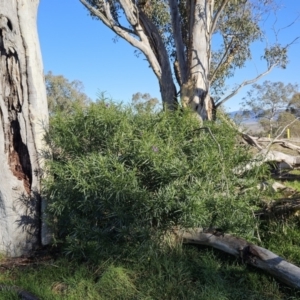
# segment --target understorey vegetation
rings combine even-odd
[[[247,256],[236,258],[218,250],[201,245],[184,245],[174,232],[188,228],[202,227],[217,238],[230,234],[271,250],[295,265],[300,265],[299,247],[300,235],[297,207],[299,184],[297,180],[286,184],[286,190],[280,194],[271,189],[270,165],[258,163],[246,171],[245,167],[253,161],[253,149],[241,141],[243,136],[224,115],[220,115],[216,122],[208,122],[201,125],[195,115],[189,111],[173,112],[157,112],[146,106],[142,109],[113,103],[104,98],[83,107],[77,104],[67,111],[60,110],[51,115],[49,129],[44,136],[49,149],[43,153],[46,164],[44,172],[43,195],[48,200],[47,221],[51,229],[53,245],[44,253],[40,252],[31,258],[21,258],[17,260],[0,259],[0,299],[17,299],[18,295],[26,299],[205,299],[299,299],[299,292],[280,283],[272,275],[247,265]],[[282,196],[296,201],[294,209],[286,213]],[[269,205],[275,201],[283,201],[273,212]]]
[[[187,228],[196,227],[215,228],[255,241],[257,237],[255,231],[259,221],[253,213],[258,209],[261,193],[255,186],[268,175],[263,167],[256,168],[240,176],[232,170],[247,164],[251,157],[247,147],[239,141],[237,132],[221,121],[204,124],[200,127],[198,120],[188,111],[171,113],[167,112],[136,111],[131,108],[101,100],[83,109],[74,109],[72,113],[58,113],[52,117],[50,127],[46,137],[49,148],[47,167],[48,174],[44,183],[44,193],[48,200],[49,222],[52,226],[55,242],[64,246],[65,253],[75,258],[90,258],[97,253],[105,241],[123,243],[140,244],[150,239],[158,241],[169,231],[175,228]]]

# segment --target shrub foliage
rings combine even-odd
[[[89,249],[100,247],[104,238],[116,241],[136,242],[147,238],[155,233],[160,234],[174,226],[191,227],[197,226],[208,227],[213,226],[245,236],[253,236],[256,221],[252,213],[259,196],[257,190],[250,189],[258,184],[253,173],[240,177],[233,172],[234,167],[245,163],[250,159],[246,148],[238,143],[236,132],[220,121],[213,124],[205,124],[200,128],[197,120],[188,112],[162,113],[141,112],[137,113],[129,107],[99,101],[90,105],[84,109],[79,108],[68,114],[62,112],[52,117],[50,127],[45,137],[50,150],[47,162],[47,175],[44,184],[45,194],[49,202],[49,221],[52,225],[57,240],[66,243],[69,253],[85,255]]]

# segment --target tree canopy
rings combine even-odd
[[[288,111],[290,112],[297,117],[300,117],[300,92],[298,92],[294,94],[291,100],[288,105]]]
[[[69,111],[72,109],[72,105],[76,103],[78,105],[82,107],[88,104],[91,100],[83,91],[84,87],[82,82],[78,80],[70,81],[61,75],[53,75],[51,71],[45,75],[45,79],[48,105],[49,113],[52,114],[56,111]]]
[[[296,113],[296,108],[299,103],[297,95],[298,87],[296,84],[285,84],[282,82],[278,82],[264,81],[263,84],[254,84],[244,99],[243,105],[244,109],[244,115],[254,114],[261,124],[266,132],[272,136],[278,129],[282,128],[289,123],[293,121],[295,117],[292,112]]]
[[[177,107],[177,96],[179,95],[183,106],[189,106],[199,114],[202,119],[211,119],[215,109],[234,95],[244,86],[253,83],[276,67],[286,68],[287,60],[287,50],[290,45],[281,45],[278,40],[266,46],[261,56],[266,62],[265,72],[247,81],[240,83],[230,95],[222,99],[226,79],[233,76],[236,69],[244,67],[247,60],[251,58],[251,44],[256,41],[264,39],[263,24],[266,13],[276,9],[276,1],[250,0],[212,0],[208,1],[200,0],[193,1],[187,0],[174,1],[148,0],[129,1],[125,0],[116,1],[94,0],[79,0],[88,9],[92,17],[99,19],[109,28],[144,54],[159,82],[163,103],[169,108],[173,109]]]
[[[132,95],[132,104],[134,108],[138,111],[142,111],[144,110],[149,111],[155,109],[159,102],[159,101],[157,98],[153,97],[148,93],[144,93],[138,92]]]

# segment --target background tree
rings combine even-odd
[[[288,106],[287,110],[291,113],[297,117],[300,117],[300,93],[298,92],[294,94]]]
[[[43,78],[43,69],[36,24],[36,19],[39,0],[20,0],[16,1],[2,0],[0,4],[0,116],[0,163],[1,167],[0,178],[0,251],[10,256],[19,256],[30,251],[41,242],[41,228],[40,224],[41,210],[43,205],[40,195],[40,181],[42,161],[39,159],[38,152],[42,147],[43,130],[42,126],[47,124],[48,114],[45,86]]]
[[[292,138],[300,138],[300,123],[299,118],[297,121],[295,115],[287,111],[283,112],[279,115],[277,123],[278,128],[277,131],[278,131],[283,128],[289,124],[290,124],[288,128],[290,129],[290,133]]]
[[[298,86],[295,84],[285,84],[281,82],[276,82],[264,81],[263,84],[254,84],[252,88],[244,99],[243,106],[243,111],[244,115],[248,115],[252,114],[258,119],[264,130],[272,136],[279,127],[283,127],[288,124],[291,120],[295,118],[291,113],[287,112],[287,110],[290,105],[294,95],[297,91]]]
[[[254,1],[234,0],[198,0],[194,1],[186,0],[175,1],[145,0],[130,1],[80,0],[83,5],[87,8],[92,16],[100,20],[113,31],[143,53],[148,61],[158,80],[164,106],[170,109],[177,108],[177,97],[176,84],[178,84],[181,101],[183,106],[190,106],[203,119],[212,119],[214,110],[234,95],[244,86],[254,82],[277,66],[285,68],[287,61],[287,49],[289,45],[282,46],[277,42],[273,45],[267,46],[262,56],[266,61],[266,71],[253,79],[243,82],[229,95],[223,99],[219,98],[224,86],[226,78],[233,76],[235,69],[244,67],[246,61],[251,57],[250,44],[263,37],[261,27],[263,14],[272,9],[272,1],[258,0]],[[221,42],[219,49],[212,49],[212,41],[215,36]],[[210,94],[217,94],[215,104]]]
[[[159,103],[159,101],[157,98],[151,97],[152,96],[148,93],[145,93],[143,94],[139,92],[132,95],[132,105],[136,108],[138,112],[141,111],[149,111],[154,110]]]
[[[45,79],[47,95],[49,113],[52,114],[56,111],[71,111],[72,107],[75,103],[81,107],[85,106],[92,101],[83,91],[84,87],[82,82],[78,80],[70,81],[61,75],[53,75],[51,71],[45,75]]]

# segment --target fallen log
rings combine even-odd
[[[264,150],[259,153],[259,155],[263,157],[263,161],[266,162],[276,162],[278,163],[280,168],[283,169],[296,169],[300,167],[300,156],[294,156],[290,155],[277,151],[268,151]]]
[[[258,144],[257,139],[258,138],[249,135],[245,133],[241,133],[243,140],[248,144],[255,147],[260,150],[263,150],[263,147],[262,146]]]
[[[288,170],[299,169],[300,167],[300,156],[294,156],[290,155],[277,151],[269,150],[265,149],[263,150],[262,150],[254,156],[253,161],[243,166],[238,167],[233,170],[236,174],[241,175],[245,172],[250,170],[261,165],[266,162],[272,162],[277,163],[278,169],[283,170]]]
[[[256,143],[263,142],[271,142],[273,144],[278,144],[283,147],[286,148],[297,151],[300,155],[300,146],[295,145],[287,141],[283,140],[276,140],[278,139],[273,140],[269,138],[255,138],[251,137],[255,140]]]
[[[276,254],[264,248],[260,247],[248,242],[244,239],[210,229],[211,230],[205,230],[198,228],[197,229],[185,230],[178,230],[174,232],[183,243],[194,244],[209,246],[215,248],[239,258],[244,262],[267,272],[275,277],[280,281],[293,288],[300,289],[300,268],[288,262]]]

